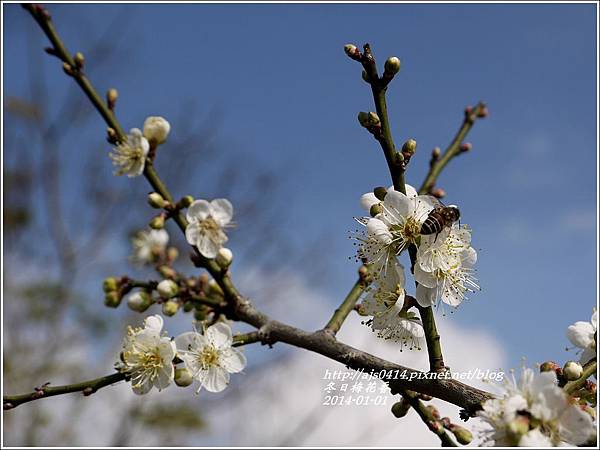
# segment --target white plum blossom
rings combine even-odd
[[[369,208],[379,202],[383,211],[373,218],[365,218],[359,221],[366,226],[366,236],[359,239],[361,243],[358,252],[359,257],[368,260],[378,268],[385,267],[390,259],[401,253],[410,244],[418,244],[422,225],[438,201],[429,195],[418,195],[415,189],[409,185],[405,185],[407,195],[389,188],[383,201],[379,201],[374,194],[364,194],[361,198],[361,205],[365,208]]]
[[[143,328],[136,328],[128,327],[127,334],[124,340],[121,355],[121,361],[116,364],[117,369],[121,372],[129,374],[131,378],[132,389],[137,394],[146,394],[155,386],[159,391],[169,386],[174,376],[174,367],[172,362],[176,354],[175,344],[170,338],[162,333],[163,321],[162,317],[158,315],[146,317]]]
[[[149,141],[153,141],[157,144],[161,144],[165,142],[170,131],[170,125],[167,120],[160,116],[151,116],[145,119],[143,130],[143,134],[145,138]]]
[[[193,378],[200,382],[200,386],[197,391],[199,393],[203,387],[210,392],[219,392],[225,389],[229,383],[230,374],[241,372],[246,364],[246,358],[240,351],[232,347],[232,334],[230,326],[225,323],[219,322],[209,327],[201,334],[195,331],[183,333],[175,338],[178,355],[184,362],[186,367],[190,372]]]
[[[117,169],[114,175],[126,175],[129,177],[136,177],[143,173],[145,165],[145,160],[149,150],[149,143],[138,128],[133,128],[127,136],[124,142],[119,143],[112,151],[109,155]]]
[[[391,340],[401,344],[401,348],[406,345],[411,349],[418,349],[424,334],[420,321],[415,314],[404,309],[405,296],[404,283],[405,285],[404,267],[395,260],[385,269],[385,274],[370,287],[359,308],[360,315],[374,316],[367,322],[380,338]]]
[[[162,229],[159,230],[149,229],[138,231],[132,239],[133,252],[129,259],[134,263],[140,265],[152,263],[155,261],[156,256],[165,250],[169,240],[169,236],[166,230]]]
[[[200,253],[207,258],[215,258],[219,250],[228,239],[223,229],[230,226],[233,213],[233,205],[226,199],[215,199],[210,202],[203,200],[197,200],[192,203],[187,211],[187,215],[188,225],[185,232],[188,243],[197,247]]]
[[[477,252],[470,246],[471,238],[470,231],[465,227],[449,227],[443,229],[438,235],[426,235],[421,237],[421,243],[417,252],[417,258],[414,270],[415,279],[418,283],[416,294],[417,300],[422,307],[433,306],[438,299],[449,305],[456,307],[465,299],[467,293],[479,290],[473,267],[477,259]]]
[[[580,361],[582,365],[586,363],[596,356],[597,311],[596,308],[593,308],[593,311],[590,322],[578,321],[571,325],[567,329],[567,336],[573,345],[581,349]]]
[[[500,397],[486,401],[483,405],[483,410],[476,413],[490,427],[482,433],[486,443],[498,446],[574,446],[586,443],[596,430],[592,417],[586,412],[558,386],[555,371],[549,371],[536,374],[529,368],[523,368],[519,382],[513,376],[505,382],[505,393]]]

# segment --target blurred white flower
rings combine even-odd
[[[185,232],[188,243],[197,247],[201,254],[207,258],[215,258],[219,250],[228,239],[223,229],[231,225],[231,221],[233,214],[233,205],[226,199],[215,199],[210,202],[203,200],[197,200],[192,203],[187,211],[187,215],[188,225]]]
[[[585,443],[595,433],[595,426],[592,418],[558,386],[555,372],[551,371],[535,374],[532,369],[523,368],[519,382],[516,381],[513,373],[512,379],[506,379],[505,391],[502,397],[486,401],[483,405],[483,410],[477,413],[490,428],[482,433],[484,438],[488,443],[498,446],[565,446],[575,446]]]
[[[127,334],[124,340],[121,355],[121,361],[115,365],[120,372],[128,373],[131,377],[132,390],[137,394],[146,394],[155,386],[159,391],[169,386],[174,376],[174,367],[172,362],[176,354],[175,344],[170,338],[162,334],[163,321],[162,317],[158,315],[146,317],[143,328],[136,328],[128,327]]]
[[[232,333],[229,325],[219,322],[207,328],[203,334],[196,332],[187,332],[176,337],[175,341],[179,356],[184,362],[192,377],[200,382],[200,386],[197,391],[199,393],[203,386],[208,392],[219,392],[225,389],[229,383],[230,374],[241,372],[246,364],[246,358],[241,352],[232,347]]]
[[[154,141],[158,144],[161,144],[165,142],[170,131],[170,125],[167,120],[160,116],[151,116],[146,118],[143,128],[143,134],[145,138],[149,141]]]
[[[162,229],[156,230],[150,229],[148,230],[142,230],[136,233],[132,240],[133,253],[130,257],[130,259],[133,263],[141,265],[155,262],[156,256],[165,250],[169,240],[169,236],[166,230]]]
[[[414,271],[415,280],[419,283],[416,292],[416,298],[420,305],[424,307],[433,306],[438,299],[451,306],[458,306],[466,297],[467,293],[479,290],[473,267],[477,259],[477,253],[470,245],[471,237],[470,232],[464,227],[459,228],[444,228],[438,235],[422,236]]]
[[[404,309],[405,293],[404,289],[405,279],[403,266],[394,260],[382,273],[380,278],[375,281],[367,291],[367,295],[360,305],[359,309],[360,315],[374,316],[367,322],[380,338],[391,340],[401,344],[401,349],[406,345],[411,349],[420,349],[420,340],[424,335],[420,321],[415,314]]]
[[[580,364],[584,364],[596,356],[596,344],[597,322],[597,311],[594,307],[590,322],[579,321],[571,325],[567,329],[567,338],[577,347],[581,349]]]
[[[158,283],[157,287],[157,291],[162,298],[167,299],[171,298],[175,296],[179,293],[179,288],[178,284],[174,281],[170,279],[164,279]]]
[[[109,155],[117,169],[114,175],[126,175],[129,177],[139,176],[143,173],[145,165],[145,160],[149,150],[149,141],[144,137],[139,129],[133,127],[130,132],[125,141],[116,146]]]

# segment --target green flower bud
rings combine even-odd
[[[153,229],[160,230],[158,229],[163,229],[165,224],[165,220],[164,216],[161,214],[155,217],[150,221],[149,226]]]
[[[106,292],[104,302],[105,306],[114,308],[118,307],[121,301],[121,297],[117,291],[112,291],[107,293]]]
[[[84,56],[81,52],[77,52],[74,57],[74,61],[77,68],[81,68],[84,66],[85,60]]]
[[[161,265],[158,269],[158,271],[164,278],[171,279],[175,278],[177,276],[177,272],[171,267],[166,265]]]
[[[402,398],[400,401],[393,404],[391,410],[392,414],[397,418],[401,418],[405,416],[408,412],[410,408],[410,404]]]
[[[175,247],[169,247],[167,250],[167,259],[168,257],[169,261],[174,261],[178,259],[179,253],[178,249]]]
[[[583,367],[578,363],[574,361],[569,361],[564,364],[563,370],[563,375],[567,381],[571,381],[579,379],[583,373]]]
[[[153,301],[150,294],[145,291],[137,291],[127,296],[127,303],[128,307],[132,310],[140,313],[145,311],[152,305]]]
[[[356,46],[352,44],[347,44],[344,46],[344,50],[347,55],[352,57],[353,56],[355,55],[358,50],[357,46]]]
[[[107,92],[106,96],[107,102],[110,106],[114,107],[115,104],[118,98],[118,93],[117,89],[113,88],[110,88]]]
[[[116,291],[118,288],[119,283],[115,277],[108,277],[104,279],[103,284],[103,291],[106,293],[113,292],[111,291]]]
[[[187,312],[191,312],[194,308],[194,306],[193,302],[189,301],[188,301],[184,303],[183,307],[183,311],[187,313]]]
[[[179,203],[183,208],[188,208],[194,201],[194,200],[193,196],[189,195],[185,195],[187,196],[182,197]]]
[[[203,321],[205,320],[207,316],[207,312],[206,309],[202,308],[203,309],[196,309],[195,313],[194,311],[194,316],[195,320],[199,321]]]
[[[148,202],[151,207],[159,209],[162,209],[167,203],[163,197],[162,196],[162,195],[156,192],[151,192],[148,196]]]
[[[370,212],[371,217],[375,217],[379,214],[383,212],[383,207],[380,203],[376,203],[371,206],[370,209],[369,214]]]
[[[157,290],[160,296],[165,299],[169,299],[176,296],[179,292],[179,286],[173,280],[167,279],[158,283]]]
[[[540,365],[540,372],[543,372],[554,371],[559,368],[558,364],[556,362],[552,361],[546,361]]]
[[[402,148],[402,152],[407,154],[412,155],[416,152],[417,144],[416,140],[412,139],[408,139],[403,145]]]
[[[387,59],[384,65],[384,71],[391,76],[392,76],[398,73],[400,69],[401,63],[400,64],[400,59],[394,56]]]
[[[180,305],[178,301],[171,299],[163,303],[162,307],[162,311],[164,315],[169,316],[174,316],[177,312],[179,309]]]
[[[179,368],[175,369],[174,380],[177,386],[183,387],[187,387],[193,383],[193,378],[191,372],[187,368],[183,367],[184,368]]]
[[[465,428],[457,425],[451,425],[450,430],[454,435],[459,443],[462,445],[467,445],[472,442],[473,436],[471,432]]]
[[[233,254],[231,250],[227,248],[224,247],[220,249],[219,250],[215,259],[215,260],[219,266],[223,269],[224,269],[228,268],[231,264],[233,259]]]
[[[366,128],[378,125],[380,124],[380,120],[378,116],[375,112],[359,112],[358,116],[358,120],[361,125],[362,126]]]
[[[381,201],[384,201],[386,194],[387,196],[388,189],[384,187],[381,186],[374,188],[373,192],[376,198]]]
[[[222,297],[225,295],[224,294],[221,288],[217,282],[213,279],[211,279],[208,283],[208,294],[214,296]]]

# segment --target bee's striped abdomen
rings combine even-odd
[[[421,227],[421,235],[428,235],[436,233],[436,234],[441,232],[443,228],[444,224],[443,220],[438,215],[436,212],[432,212],[423,223]]]

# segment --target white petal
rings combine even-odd
[[[210,392],[220,392],[226,388],[229,382],[230,377],[228,372],[222,368],[216,367],[210,367],[206,373],[202,381],[202,385]]]
[[[363,194],[360,199],[360,204],[362,208],[369,212],[371,207],[375,204],[380,203],[380,200],[378,199],[377,198],[373,192],[368,192],[370,193]]]
[[[233,216],[233,207],[229,200],[225,199],[215,199],[210,203],[211,207],[211,215],[217,224],[222,227],[228,224],[231,220]]]
[[[464,251],[460,254],[462,261],[462,265],[466,267],[470,267],[474,266],[477,260],[477,253],[475,249],[471,247],[469,247]]]
[[[138,395],[142,395],[146,394],[152,389],[153,385],[154,384],[150,381],[147,382],[141,385],[132,386],[133,392]]]
[[[197,222],[193,221],[194,222],[189,222],[186,228],[185,233],[187,242],[191,245],[197,246],[201,236],[200,229]]]
[[[595,347],[589,347],[585,349],[584,349],[580,356],[580,358],[579,362],[583,365],[590,361],[591,359],[596,357],[597,352]]]
[[[412,209],[413,204],[412,200],[405,195],[400,192],[396,191],[392,191],[387,193],[384,202],[384,215],[390,212],[392,216],[398,215],[402,217],[407,217]]]
[[[207,328],[205,334],[207,341],[211,344],[218,349],[230,347],[232,342],[232,332],[230,326],[223,322],[219,322]]]
[[[406,197],[413,198],[418,196],[418,194],[415,188],[412,186],[408,184],[405,184]]]
[[[216,257],[220,248],[222,244],[213,239],[213,235],[202,234],[198,233],[198,239],[196,245],[200,253],[207,258],[211,259]],[[226,235],[223,243],[227,240]]]
[[[595,331],[592,325],[588,322],[579,321],[571,325],[567,329],[567,336],[570,341],[576,346],[581,348],[585,348],[589,347],[593,344],[594,340],[593,336]]]
[[[208,201],[204,200],[195,200],[190,206],[187,210],[186,217],[189,222],[194,222],[195,220],[202,221],[210,215],[211,211],[211,205]]]
[[[145,328],[153,331],[159,335],[161,331],[164,323],[163,318],[159,315],[154,315],[146,318],[144,322]]]
[[[186,332],[181,334],[175,338],[175,342],[178,352],[187,352],[194,349],[204,345],[206,342],[205,337],[195,332]]]
[[[174,366],[171,364],[159,371],[157,376],[154,381],[154,385],[159,391],[168,387],[171,383],[174,377]]]
[[[552,443],[549,437],[545,436],[538,428],[536,428],[523,435],[519,441],[518,446],[521,447],[553,447]]]
[[[592,315],[591,318],[591,323],[595,331],[596,329],[597,331],[597,320],[598,314],[596,309],[595,307]]]
[[[389,244],[392,240],[392,236],[389,230],[385,224],[380,220],[375,218],[371,218],[367,223],[367,233],[375,238],[379,242],[384,245]]]
[[[436,298],[436,289],[427,288],[421,284],[419,284],[416,289],[416,299],[420,306],[427,307],[432,306],[435,302]]]
[[[594,423],[590,415],[575,405],[568,408],[561,416],[559,420],[559,427],[561,439],[562,439],[569,444],[577,446],[586,443],[587,441],[595,430]]]
[[[427,272],[421,268],[420,264],[415,264],[414,271],[414,276],[416,281],[421,285],[428,288],[437,288],[438,281],[433,272]]]
[[[220,362],[221,366],[230,373],[237,373],[243,370],[246,365],[247,361],[245,355],[238,350],[233,348],[228,348],[221,353]]]

